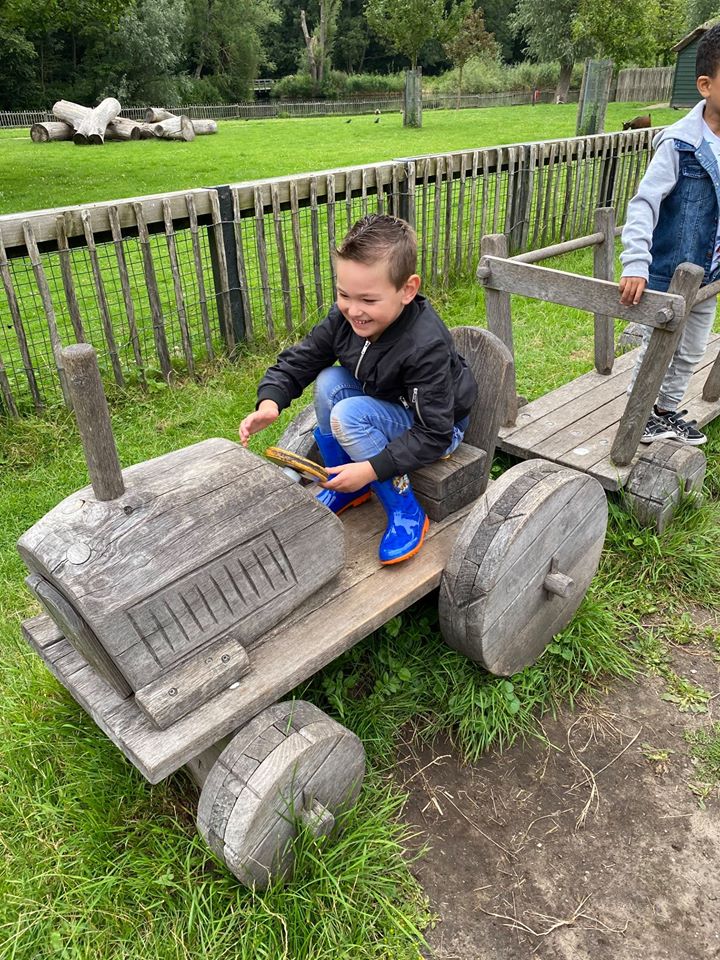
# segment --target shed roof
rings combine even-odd
[[[671,52],[679,52],[713,26],[720,23],[720,17],[714,17],[695,28],[692,32],[687,35],[671,48]]]

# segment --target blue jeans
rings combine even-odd
[[[354,462],[364,461],[378,454],[394,439],[408,430],[414,423],[413,415],[401,405],[367,396],[363,391],[362,384],[341,366],[333,366],[322,370],[315,382],[314,403],[319,428],[323,434],[332,434]],[[454,425],[452,440],[444,455],[452,453],[461,442],[470,419],[466,417]]]

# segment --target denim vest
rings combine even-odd
[[[704,268],[703,285],[715,279],[720,271],[718,267],[710,274],[717,232],[720,207],[720,172],[710,145],[703,140],[697,149],[685,141],[674,140],[675,148],[679,154],[679,167],[677,184],[661,204],[657,223],[653,234],[648,289],[667,292],[675,267],[687,260]]]

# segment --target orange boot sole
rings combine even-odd
[[[422,546],[428,529],[429,529],[429,519],[426,515],[421,536],[420,542],[409,552],[401,557],[396,558],[388,561],[380,561],[381,565],[393,565],[404,561],[416,555]]]
[[[361,496],[349,503],[335,514],[336,516],[340,515],[350,508],[356,507],[361,505],[370,499],[371,493],[372,492],[368,491]]]

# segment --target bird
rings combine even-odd
[[[345,121],[346,124],[350,124],[352,121],[352,119],[349,119]]]
[[[381,112],[379,108],[376,108],[374,112],[375,114],[375,115],[379,116]]]
[[[374,121],[375,124],[378,124],[380,121],[380,117],[378,116]]]

